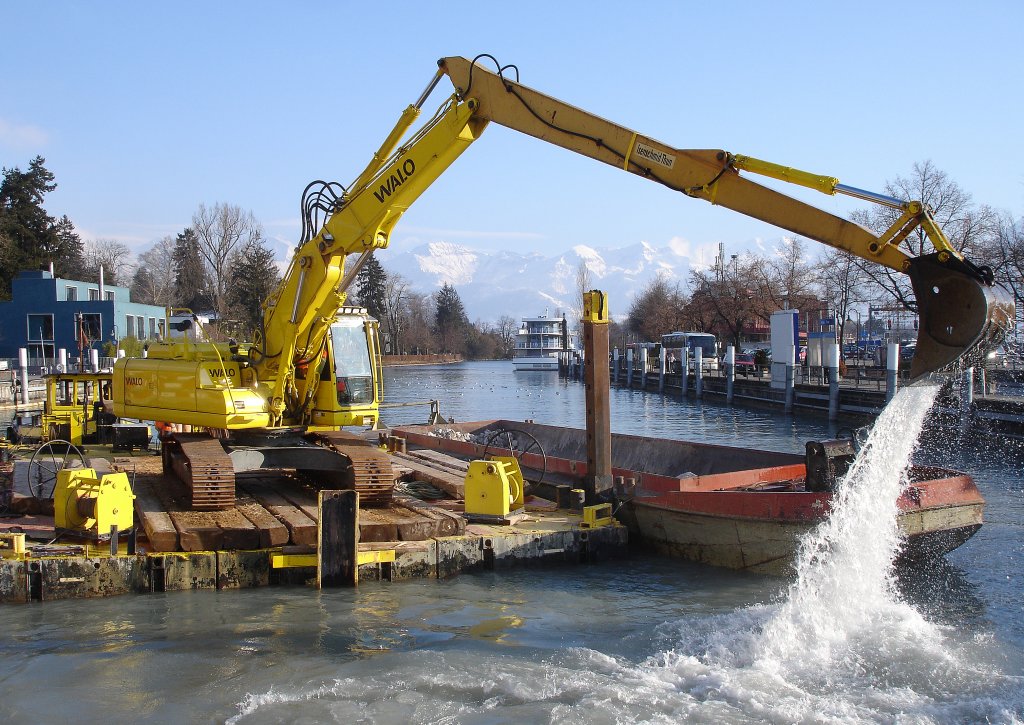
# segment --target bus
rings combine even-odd
[[[682,352],[685,348],[687,353],[688,367],[689,372],[694,372],[694,350],[698,348],[702,351],[702,371],[717,371],[719,366],[717,341],[714,335],[710,333],[694,332],[674,332],[662,335],[661,346],[665,351],[668,371],[677,374],[682,372]]]

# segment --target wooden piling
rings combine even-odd
[[[358,492],[351,490],[324,490],[319,492],[319,513],[318,534],[317,579],[319,588],[346,586],[355,586],[358,582],[357,550],[358,538]]]

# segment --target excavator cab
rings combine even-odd
[[[321,368],[312,420],[313,427],[372,426],[377,421],[382,384],[382,371],[377,327],[378,323],[361,308],[343,308],[329,328],[329,345],[325,353],[327,359]]]
[[[911,380],[918,380],[947,369],[959,362],[964,365],[980,364],[987,352],[1001,343],[1014,324],[1015,309],[1012,295],[1003,287],[993,284],[991,272],[944,252],[939,252],[912,258],[907,269],[918,305],[919,326],[916,350],[911,366]]]

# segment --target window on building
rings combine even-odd
[[[140,340],[145,339],[145,318],[142,316],[136,316],[136,338]]]
[[[77,301],[78,297],[78,291],[77,287],[72,286],[68,285],[70,286],[66,286],[66,301]]]
[[[150,317],[149,320],[149,338],[155,338],[157,335],[157,323],[156,318]]]
[[[100,300],[98,288],[89,288],[89,301],[96,301]]]
[[[126,324],[124,328],[125,332],[125,336],[132,336],[133,332],[133,315],[126,315]]]
[[[52,314],[29,314],[27,317],[27,340],[41,342],[46,341],[53,342],[54,338],[54,319]]]
[[[30,365],[35,365],[46,366],[52,363],[55,357],[54,348],[54,343],[33,343],[29,342],[26,346],[27,353]]]
[[[90,346],[94,343],[98,342],[102,340],[102,315],[98,313],[83,313],[81,317],[82,321],[82,331],[86,338],[86,344]]]
[[[114,301],[115,299],[115,292],[111,290],[106,290],[104,291],[105,299],[108,301]]]

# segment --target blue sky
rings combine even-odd
[[[254,212],[283,256],[299,235],[299,197],[307,181],[317,178],[351,182],[398,117],[425,87],[440,56],[488,53],[519,67],[521,82],[680,148],[719,148],[838,177],[843,183],[875,190],[928,158],[980,202],[1020,216],[1024,210],[1024,146],[1021,142],[1024,2],[692,3],[526,2],[508,3],[199,3],[81,2],[7,3],[0,57],[0,164],[25,168],[32,157],[42,154],[60,186],[45,202],[51,214],[68,214],[85,239],[119,239],[137,251],[186,227],[199,204],[230,203]],[[618,247],[643,241],[712,250],[722,241],[732,253],[778,239],[783,232],[494,125],[406,214],[392,239],[393,250],[442,239],[478,249],[553,252],[579,245]],[[844,216],[862,204],[794,190],[793,194]],[[430,110],[442,101],[448,87],[427,102]]]

